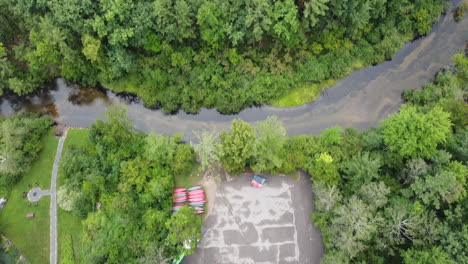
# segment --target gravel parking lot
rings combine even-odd
[[[296,263],[319,263],[324,250],[320,232],[310,221],[310,215],[313,210],[311,183],[307,176],[303,175],[299,181],[295,181],[285,176],[271,175],[264,176],[267,180],[264,187],[260,189],[250,186],[251,174],[243,174],[229,182],[224,182],[217,188],[215,203],[213,209],[205,220],[203,228],[203,236],[196,253],[185,258],[183,264],[221,264]]]

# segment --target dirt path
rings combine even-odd
[[[57,150],[52,172],[50,194],[51,194],[50,215],[50,264],[57,264],[58,249],[57,240],[57,205],[56,188],[57,176],[59,165],[60,160],[62,153],[64,143],[67,133],[66,129],[62,137],[60,137]]]

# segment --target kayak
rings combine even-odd
[[[205,212],[202,210],[198,211],[195,213],[199,214],[203,214]]]
[[[178,201],[174,201],[174,203],[183,203],[187,201],[188,200],[182,200]]]
[[[171,209],[177,209],[183,207],[182,205],[177,205],[179,206],[175,206]]]
[[[197,211],[204,210],[203,207],[193,207],[195,211],[196,210]]]
[[[196,190],[188,192],[190,194],[188,195],[193,194],[204,193],[204,190]]]
[[[204,202],[190,202],[189,205],[192,206],[202,206],[206,203]]]
[[[174,194],[174,197],[178,198],[183,197],[187,196],[186,195],[185,193],[178,193]]]
[[[201,186],[194,186],[192,187],[187,189],[187,191],[189,191],[198,190],[204,188]]]
[[[175,192],[184,192],[187,190],[184,188],[178,188],[173,191]]]

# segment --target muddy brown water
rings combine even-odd
[[[165,134],[183,133],[186,140],[194,140],[193,131],[208,130],[220,131],[229,129],[230,123],[233,119],[239,118],[251,123],[265,119],[271,115],[276,115],[286,128],[289,135],[306,134],[318,134],[321,130],[334,125],[364,129],[378,124],[380,120],[397,111],[402,102],[401,93],[406,89],[415,89],[432,80],[437,71],[450,63],[450,59],[454,54],[463,49],[468,39],[468,17],[457,23],[455,23],[452,12],[448,12],[433,26],[433,30],[427,36],[408,43],[389,61],[354,72],[324,92],[322,96],[314,102],[297,107],[285,108],[278,108],[266,105],[259,107],[248,108],[235,115],[221,115],[214,109],[202,109],[198,115],[189,115],[182,111],[174,115],[166,115],[162,111],[148,109],[134,97],[117,95],[109,91],[89,88],[67,83],[62,79],[57,79],[54,84],[28,96],[2,96],[1,101],[1,115],[6,116],[27,111],[50,113],[56,121],[70,126],[87,127],[98,119],[103,118],[103,114],[110,105],[119,105],[124,107],[137,129]],[[452,0],[452,9],[459,4],[460,0]]]

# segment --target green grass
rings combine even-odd
[[[318,84],[313,84],[305,85],[293,90],[292,92],[283,97],[274,100],[270,102],[270,105],[277,107],[290,107],[302,105],[313,101],[317,99],[320,95],[323,90],[332,86],[335,82],[335,80],[331,80]]]
[[[300,172],[298,170],[294,170],[296,171],[289,173],[285,174],[285,175],[294,180],[297,181],[300,179]]]
[[[29,191],[28,185],[38,183],[41,189],[50,189],[51,174],[57,148],[58,140],[54,135],[54,131],[52,129],[47,132],[42,141],[44,146],[37,160],[33,163],[29,172],[23,176],[21,180],[13,187],[8,197],[8,201],[4,209],[0,213],[0,229],[16,246],[25,257],[33,264],[44,264],[49,263],[49,248],[50,242],[49,214],[50,196],[42,197],[38,206],[33,205],[28,207],[29,202],[24,198],[22,198],[22,193]],[[36,213],[34,219],[28,220],[25,215],[32,212]]]
[[[157,95],[151,93],[151,89],[142,89],[142,87],[148,84],[142,83],[141,79],[137,74],[133,73],[134,74],[130,74],[124,78],[116,80],[112,82],[106,83],[102,83],[102,86],[116,93],[120,93],[125,92],[135,94],[139,96],[142,100],[145,106],[151,107],[155,105],[157,101]]]
[[[197,162],[192,168],[191,172],[189,174],[183,175],[176,175],[174,178],[175,184],[175,188],[188,188],[200,184],[198,183],[202,180],[202,176],[199,172],[200,165]]]
[[[75,259],[76,263],[83,263],[85,254],[83,253],[82,240],[82,226],[81,219],[77,218],[70,213],[63,210],[59,206],[58,211],[58,242],[59,262],[60,264],[60,255],[62,250],[61,245],[68,234],[72,237],[72,242]],[[69,129],[68,132],[67,137],[64,143],[63,155],[70,147],[72,145],[89,148],[92,147],[91,143],[89,140],[89,129]],[[57,188],[65,184],[65,180],[62,174],[59,169],[57,184]]]
[[[292,90],[291,92],[284,96],[280,98],[271,101],[269,104],[276,107],[290,107],[299,106],[304,104],[309,103],[317,99],[321,94],[324,89],[327,89],[334,85],[338,80],[330,79],[319,83],[309,84],[304,85]],[[344,76],[348,76],[350,74],[354,71],[367,67],[360,60],[356,60],[347,70]]]

